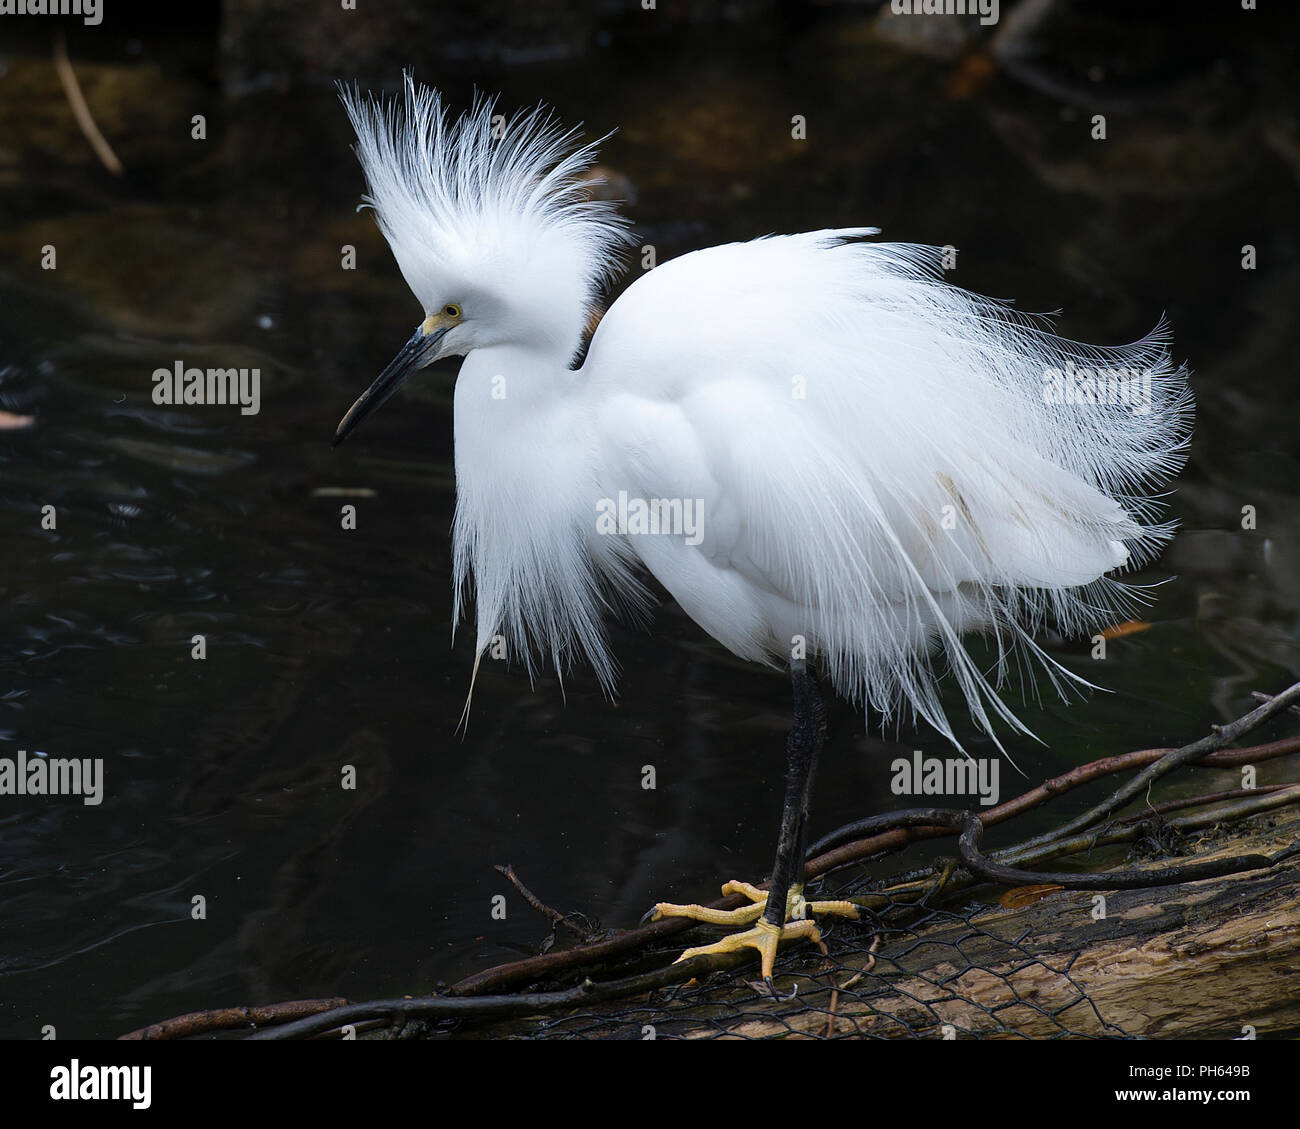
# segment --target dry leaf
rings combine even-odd
[[[1065,888],[1059,885],[1048,884],[1046,885],[1031,885],[1016,887],[1004,893],[1000,899],[999,903],[1003,908],[1012,909],[1021,908]]]

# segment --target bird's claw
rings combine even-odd
[[[768,899],[767,893],[748,883],[731,880],[721,888],[724,895],[742,894],[752,903],[733,910],[720,910],[693,904],[657,903],[641,920],[652,922],[672,917],[683,917],[709,924],[728,926],[751,926],[709,945],[688,948],[678,958],[678,962],[700,955],[715,955],[753,947],[760,955],[762,978],[774,999],[781,999],[772,984],[772,976],[778,948],[783,941],[806,938],[819,943],[821,934],[813,920],[813,915],[836,915],[857,919],[861,914],[861,908],[849,901],[806,901],[801,886],[792,887],[787,894],[784,926],[777,926],[763,918]]]

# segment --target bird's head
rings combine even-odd
[[[334,441],[337,445],[414,372],[442,358],[493,346],[518,346],[567,365],[579,346],[588,308],[618,264],[620,247],[628,241],[625,224],[608,202],[592,200],[580,175],[594,162],[594,145],[582,146],[542,108],[508,118],[495,112],[495,102],[481,99],[461,118],[449,121],[437,92],[415,84],[408,74],[402,98],[385,103],[345,88],[340,92],[358,138],[357,150],[369,188],[364,202],[372,207],[404,278],[425,312],[409,341],[340,422]]]

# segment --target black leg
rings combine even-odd
[[[806,847],[806,826],[816,765],[825,733],[825,707],[816,678],[807,668],[805,659],[791,661],[791,674],[794,696],[794,720],[787,742],[787,762],[781,831],[764,914],[764,921],[778,928],[784,925],[788,891],[792,885],[802,885]]]
[[[823,900],[807,903],[800,915],[804,920],[785,921],[790,888],[802,889],[806,851],[805,832],[816,765],[825,734],[825,708],[817,682],[803,660],[794,660],[790,668],[794,698],[794,720],[787,742],[787,765],[781,831],[768,894],[745,882],[729,882],[723,886],[723,895],[744,894],[752,904],[726,912],[702,906],[658,903],[650,915],[651,921],[666,917],[688,918],[716,925],[753,925],[713,944],[686,949],[677,960],[754,948],[761,956],[761,973],[769,991],[775,993],[772,980],[778,947],[782,940],[808,939],[817,942],[821,936],[813,916],[835,915],[858,920],[861,908],[847,900]]]

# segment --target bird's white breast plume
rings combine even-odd
[[[1157,518],[1161,490],[1184,462],[1193,408],[1185,370],[1172,364],[1165,323],[1132,345],[1098,348],[1054,336],[1046,321],[947,284],[939,248],[868,242],[865,228],[775,236],[688,253],[641,275],[605,313],[581,369],[568,368],[587,303],[608,271],[622,231],[607,208],[588,202],[574,178],[592,156],[533,114],[490,143],[484,107],[448,127],[434,96],[408,85],[404,112],[348,100],[373,201],[404,275],[428,310],[465,283],[489,294],[482,308],[529,308],[518,325],[563,324],[558,336],[486,333],[466,344],[456,397],[458,580],[475,575],[479,654],[497,631],[532,665],[534,644],[561,664],[583,652],[610,689],[615,669],[601,622],[608,591],[629,591],[628,562],[644,565],[703,628],[740,657],[783,665],[801,635],[843,695],[889,716],[906,704],[960,746],[939,700],[942,666],[956,679],[978,727],[993,735],[994,718],[1028,733],[996,693],[1016,654],[1035,658],[1060,692],[1077,678],[1046,655],[1031,636],[1049,622],[1069,634],[1098,630],[1148,594],[1111,574],[1149,562],[1173,530]],[[701,536],[597,535],[598,504],[619,497],[701,501]],[[489,409],[478,389],[507,368],[521,391]],[[992,634],[997,658],[983,670],[960,640],[968,630]],[[545,288],[518,279],[520,245],[545,262]]]

